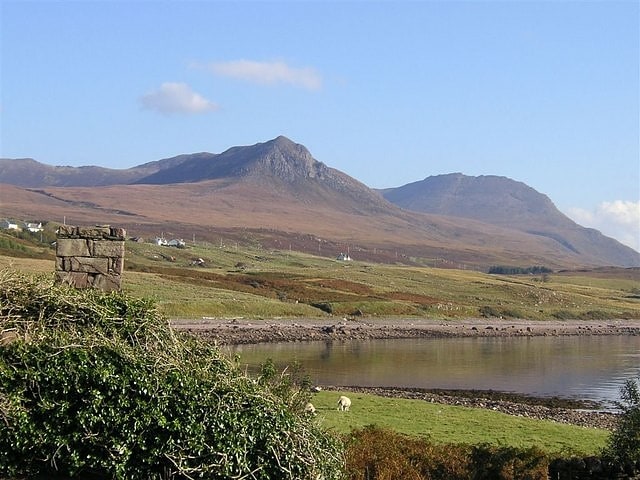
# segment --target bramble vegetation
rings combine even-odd
[[[106,294],[90,290],[80,291],[54,284],[48,277],[31,278],[6,270],[0,273],[0,476],[13,478],[58,475],[69,478],[150,479],[228,478],[291,479],[341,478],[343,465],[342,443],[319,427],[291,399],[299,389],[284,376],[281,381],[267,370],[258,380],[247,377],[214,346],[173,331],[151,301],[135,299],[119,293]]]
[[[610,437],[604,453],[604,457],[620,464],[638,464],[640,467],[640,386],[636,380],[627,380],[621,390],[621,400],[617,405],[621,412],[620,419],[616,428]]]
[[[347,438],[347,477],[351,480],[390,480],[394,479],[417,480],[546,480],[549,462],[548,456],[542,451],[536,448],[522,449],[487,445],[443,444],[435,444],[424,439],[405,436],[389,430],[373,426],[368,426],[353,431]]]

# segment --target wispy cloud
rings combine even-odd
[[[569,208],[566,214],[581,225],[597,229],[606,235],[616,239],[622,243],[633,248],[637,251],[640,251],[640,202],[618,200],[610,202],[603,202],[596,207],[593,211],[577,208]]]
[[[197,65],[208,69],[216,75],[240,79],[254,83],[266,85],[272,85],[285,84],[313,91],[318,90],[322,87],[322,78],[316,70],[310,67],[295,68],[282,61],[263,62],[248,60],[236,60],[234,61],[212,63],[204,65]]]
[[[193,91],[186,83],[164,82],[158,89],[151,91],[140,97],[140,102],[143,108],[157,111],[166,115],[179,113],[188,114],[204,113],[218,110],[219,106]]]

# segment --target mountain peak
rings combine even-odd
[[[279,135],[279,136],[272,140],[265,143],[273,143],[282,146],[297,145],[296,143],[291,140],[287,137],[282,135]]]
[[[255,146],[256,148],[247,147],[252,160],[244,165],[242,176],[271,176],[290,183],[309,178],[321,177],[326,171],[328,167],[314,159],[309,151],[303,145],[295,143],[286,137],[280,136],[272,140]]]

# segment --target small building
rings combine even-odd
[[[21,229],[18,225],[17,223],[14,223],[9,220],[5,219],[0,221],[0,228],[9,230],[13,230],[20,231]]]
[[[40,232],[43,231],[42,223],[25,223],[25,227],[29,232],[34,233]]]
[[[184,248],[186,247],[186,243],[181,239],[173,239],[169,241],[164,245],[178,248]]]
[[[346,254],[342,252],[337,256],[336,260],[341,261],[352,261],[352,259],[348,253]]]

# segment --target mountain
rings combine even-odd
[[[50,167],[30,160],[2,160],[0,166],[0,210],[0,217],[65,221],[80,224],[108,223],[123,226],[138,236],[153,236],[165,232],[178,237],[207,239],[218,242],[222,237],[254,242],[273,248],[293,248],[332,256],[349,245],[353,255],[360,259],[454,265],[484,268],[489,265],[506,264],[523,266],[544,265],[554,268],[609,265],[626,266],[640,265],[640,255],[593,230],[583,229],[556,211],[549,199],[540,203],[541,195],[518,182],[519,190],[503,193],[501,184],[480,186],[474,200],[477,217],[462,216],[469,205],[443,179],[425,189],[441,191],[439,207],[427,213],[412,211],[418,204],[395,205],[403,193],[402,189],[375,191],[353,178],[316,160],[306,148],[283,137],[254,145],[233,147],[219,154],[205,152],[168,158],[124,170],[103,169],[99,167]],[[483,196],[486,206],[478,205],[482,188],[490,189]],[[509,206],[502,196],[520,200]],[[464,176],[454,177],[459,185],[465,184]]]
[[[8,159],[2,158],[0,162],[0,178],[3,183],[24,187],[61,186],[94,186],[129,183],[140,176],[152,174],[152,170],[139,169],[117,170],[94,166],[73,167],[67,166],[52,166],[46,165],[29,158],[19,159]]]
[[[386,199],[403,208],[415,211],[475,219],[496,225],[517,226],[521,229],[528,229],[533,225],[561,223],[565,224],[568,219],[558,211],[549,198],[523,183],[504,177],[491,175],[474,177],[456,173],[434,176],[399,187],[380,191]]]
[[[281,192],[289,192],[296,201],[305,203],[322,201],[329,204],[359,212],[371,212],[388,210],[390,205],[378,194],[353,178],[314,159],[310,152],[303,145],[295,143],[282,135],[270,141],[249,146],[233,147],[220,154],[204,154],[184,155],[180,163],[171,168],[165,168],[153,174],[135,181],[134,184],[160,184],[193,183],[211,180],[225,180],[225,182],[242,182],[274,188]]]
[[[388,200],[402,208],[414,211],[476,220],[498,226],[512,228],[529,234],[552,239],[575,253],[590,252],[602,258],[606,258],[616,265],[635,265],[640,255],[634,250],[625,246],[593,229],[585,228],[577,224],[560,212],[549,198],[523,183],[502,176],[467,176],[460,173],[434,176],[396,188],[381,190],[382,195]]]
[[[171,168],[183,161],[185,155],[151,162],[128,169],[112,169],[96,166],[83,166],[79,167],[63,166],[52,166],[41,163],[31,158],[15,159],[0,158],[0,183],[10,184],[27,188],[52,187],[101,186],[123,184],[129,184],[167,168]]]
[[[182,161],[173,167],[165,169],[136,181],[135,183],[148,184],[192,183],[207,180],[226,178],[237,178],[264,175],[290,182],[321,176],[328,169],[322,163],[315,161],[307,149],[303,146],[295,143],[283,136],[279,136],[274,140],[249,146],[233,147],[220,154],[198,154],[182,156]]]

